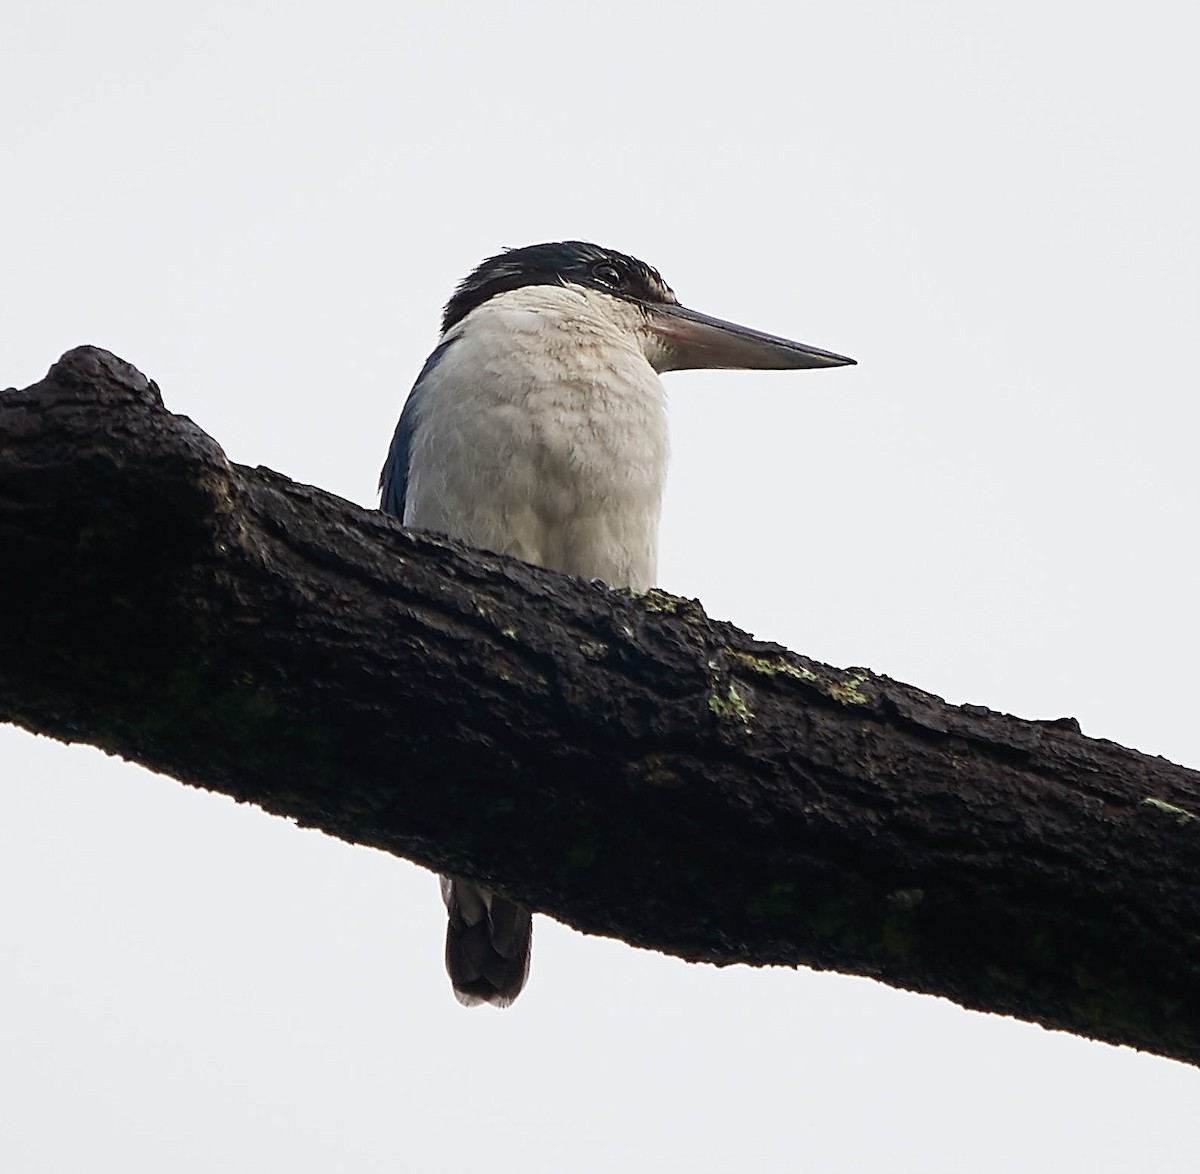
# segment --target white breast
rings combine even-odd
[[[644,589],[654,584],[661,496],[668,457],[665,389],[640,348],[636,307],[577,287],[532,286],[500,294],[472,311],[445,336],[454,342],[422,383],[410,457],[405,524],[446,533],[474,545],[612,585]]]

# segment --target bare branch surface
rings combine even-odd
[[[340,837],[487,883],[576,927],[696,960],[827,967],[1196,1063],[1200,1055],[1200,774],[1081,734],[1073,721],[1031,722],[941,699],[867,671],[833,669],[709,619],[697,603],[655,592],[641,599],[402,529],[392,520],[266,470],[231,465],[211,437],[164,409],[156,386],[127,364],[96,348],[76,349],[30,389],[0,392],[0,719],[64,740],[88,742],[193,785],[223,792]]]

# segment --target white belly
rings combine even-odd
[[[405,524],[446,533],[473,545],[616,586],[649,588],[655,581],[660,505],[668,455],[665,391],[634,340],[601,315],[589,315],[586,296],[556,287],[529,287],[498,296],[469,314],[447,337],[455,340],[422,385],[408,473]]]

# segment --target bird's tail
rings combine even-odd
[[[444,876],[439,879],[448,915],[445,959],[457,1000],[468,1007],[486,1002],[501,1007],[509,1006],[521,991],[527,979],[531,955],[532,918],[529,910],[464,880]]]

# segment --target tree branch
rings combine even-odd
[[[1080,734],[1074,721],[1032,722],[940,699],[860,669],[838,671],[709,619],[697,603],[654,592],[642,599],[401,529],[393,520],[262,469],[235,467],[197,426],[164,410],[156,385],[107,352],[84,347],[66,355],[40,384],[0,395],[0,719],[68,741],[81,740],[324,831],[487,883],[578,928],[697,960],[828,967],[1196,1063],[1200,1055],[1200,774]]]

